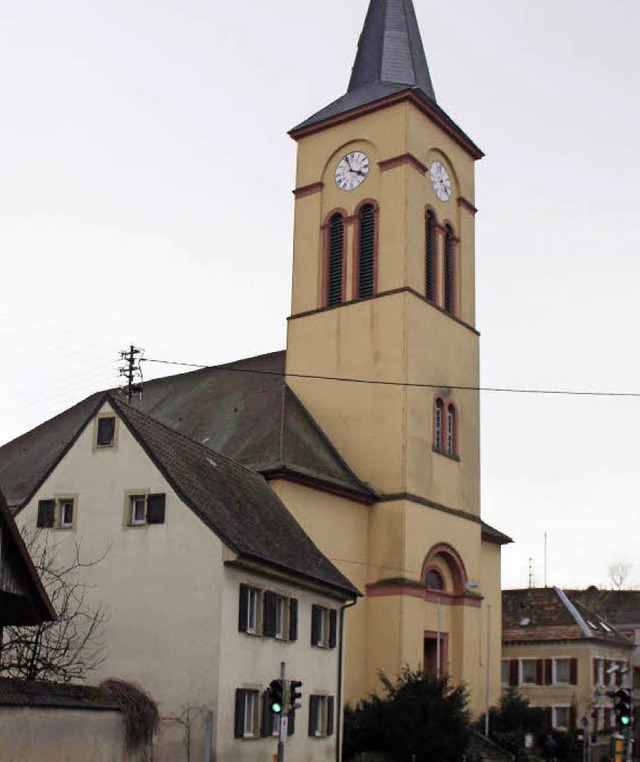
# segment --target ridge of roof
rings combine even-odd
[[[110,395],[109,403],[178,495],[205,524],[230,548],[239,555],[300,576],[340,592],[343,597],[352,598],[361,594],[316,546],[262,476],[232,459],[194,440]]]
[[[562,603],[573,617],[586,638],[594,638],[593,634],[587,624],[566,594],[559,587],[554,587],[554,591]]]

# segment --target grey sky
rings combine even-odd
[[[284,347],[289,301],[295,146],[285,131],[345,91],[368,0],[325,0],[320,4],[288,1],[227,3],[211,0],[56,0],[0,2],[0,98],[0,245],[4,273],[0,316],[0,442],[7,441],[97,389],[116,384],[117,351],[132,342],[144,348],[148,357],[211,364]],[[439,104],[488,154],[477,166],[477,289],[483,385],[640,391],[638,284],[640,280],[639,117],[640,5],[636,0],[580,1],[414,0]],[[504,586],[526,586],[528,558],[533,557],[534,582],[543,583],[543,533],[549,532],[548,583],[562,585],[605,584],[609,562],[632,563],[631,583],[640,584],[638,529],[640,399],[592,399],[485,393],[482,408],[483,510],[485,519],[517,540],[504,551]],[[169,372],[147,364],[147,377]]]

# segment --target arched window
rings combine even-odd
[[[454,404],[450,403],[447,405],[446,428],[446,442],[445,451],[450,455],[456,455],[456,446],[457,434],[456,427],[457,423],[456,418],[456,412]]]
[[[435,400],[434,415],[434,439],[433,446],[435,449],[442,450],[443,430],[444,406],[443,400],[439,397]]]
[[[367,203],[362,206],[358,214],[359,239],[358,244],[358,270],[357,297],[361,298],[373,295],[375,286],[375,209],[373,204]]]
[[[429,569],[426,573],[425,580],[425,584],[427,588],[441,591],[445,589],[444,580],[442,574],[438,570],[434,569]]]
[[[343,294],[343,270],[344,248],[344,220],[342,214],[338,213],[331,216],[329,223],[328,242],[327,271],[326,286],[327,290],[326,297],[326,302],[328,306],[339,304],[342,302]]]
[[[426,269],[425,278],[425,293],[428,300],[435,302],[437,297],[437,272],[436,249],[436,221],[434,211],[428,210],[426,214],[426,242],[425,261]]]
[[[447,313],[454,314],[455,308],[455,239],[453,230],[449,224],[445,228],[444,253],[444,308]]]

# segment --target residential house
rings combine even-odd
[[[244,761],[268,759],[276,747],[278,724],[266,706],[265,690],[285,662],[288,679],[302,680],[303,706],[289,720],[287,746],[292,757],[314,761],[335,760],[341,699],[342,611],[358,597],[358,591],[319,551],[261,475],[175,431],[108,394],[96,399],[67,442],[41,472],[33,476],[16,518],[22,527],[52,533],[61,556],[73,553],[77,542],[86,561],[99,560],[87,569],[87,595],[94,604],[106,607],[106,662],[90,675],[93,682],[111,676],[138,683],[158,702],[163,720],[153,759],[175,762],[188,758]],[[42,439],[53,435],[44,424]]]
[[[585,717],[592,732],[606,732],[615,726],[612,699],[606,696],[606,692],[620,688],[629,669],[634,645],[610,623],[597,613],[587,608],[572,592],[550,587],[503,591],[502,666],[502,689],[515,688],[535,706],[546,709],[550,727],[563,730],[580,726]]]

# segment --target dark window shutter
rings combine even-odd
[[[336,648],[337,638],[337,612],[335,609],[331,609],[329,613],[330,622],[329,635],[329,648]]]
[[[274,637],[276,629],[276,594],[270,591],[266,591],[264,594],[264,605],[263,628],[263,635],[267,637]]]
[[[313,604],[312,609],[311,636],[311,646],[317,646],[319,641],[322,612],[322,607]]]
[[[55,514],[55,500],[40,500],[38,504],[37,527],[50,528],[54,526]]]
[[[245,691],[240,689],[236,689],[235,706],[234,733],[235,738],[244,738],[244,711],[245,703],[244,699]]]
[[[295,732],[295,721],[296,713],[294,710],[289,713],[288,717],[288,721],[287,736],[293,736]]]
[[[269,696],[268,691],[264,691],[262,695],[261,730],[260,728],[261,737],[268,737],[272,735],[273,731],[273,716],[269,706]]]
[[[572,704],[569,711],[569,728],[571,729],[576,728],[577,721],[576,706]]]
[[[545,678],[544,685],[552,685],[552,659],[545,659]]]
[[[432,211],[428,211],[426,217],[426,277],[425,290],[426,298],[431,301],[435,301],[436,297],[436,245],[435,241],[436,231],[435,215]]]
[[[147,524],[163,524],[165,521],[165,512],[166,494],[150,494],[147,498]]]
[[[444,310],[453,315],[455,306],[455,268],[454,259],[455,245],[453,231],[448,225],[445,230],[444,255]]]
[[[338,213],[332,216],[329,223],[329,240],[327,284],[327,305],[330,306],[342,303],[343,278],[344,236],[344,221],[342,215]]]
[[[248,627],[248,604],[249,588],[245,585],[241,583],[239,593],[239,620],[238,629],[242,632],[246,632]]]
[[[552,726],[553,719],[552,714],[552,708],[550,707],[546,707],[544,708],[546,723],[548,728],[551,728]]]
[[[292,597],[289,602],[289,641],[296,641],[298,634],[298,600]]]
[[[517,659],[511,659],[509,665],[509,686],[517,686],[519,679],[519,664]]]
[[[543,659],[536,659],[536,675],[535,679],[536,685],[543,685]]]
[[[327,696],[327,727],[326,732],[327,736],[333,735],[334,731],[334,716],[335,704],[333,696]]]
[[[570,685],[577,685],[577,658],[570,658]]]
[[[96,442],[98,446],[108,446],[113,444],[115,429],[115,417],[98,418]]]
[[[594,686],[598,684],[598,661],[597,659],[593,659],[592,663],[593,673],[593,684]]]
[[[366,204],[359,210],[359,244],[358,277],[358,297],[362,298],[372,296],[374,291],[375,253],[375,210],[372,204]]]
[[[308,728],[309,736],[315,737],[317,728],[316,726],[317,710],[317,705],[320,698],[319,696],[311,695],[309,699],[309,726]]]

